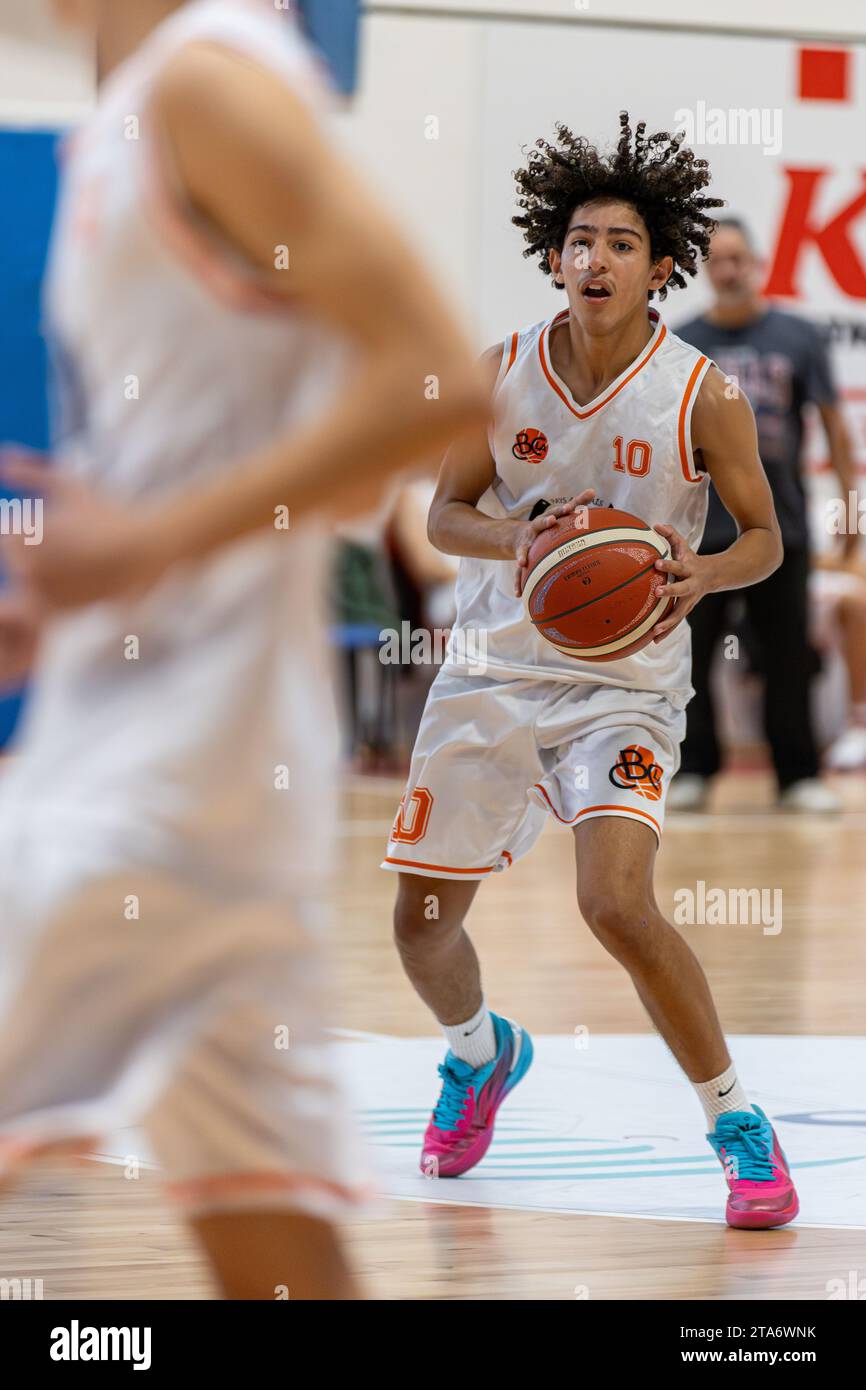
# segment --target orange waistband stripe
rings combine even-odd
[[[553,805],[545,788],[540,784],[534,784],[535,789],[541,793],[553,815],[564,825],[573,825],[582,817],[587,815],[611,812],[627,816],[633,816],[647,820],[653,827],[657,836],[661,839],[661,829],[657,820],[647,812],[639,808],[617,804],[602,804],[583,808],[571,820],[561,817]]]
[[[427,869],[433,871],[460,874],[469,874],[490,873],[496,870],[496,865],[480,868],[461,868],[395,858],[386,856],[383,862],[400,866]]]

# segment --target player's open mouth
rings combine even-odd
[[[601,285],[587,284],[582,291],[583,298],[590,300],[605,300],[610,297],[610,292],[605,286]]]

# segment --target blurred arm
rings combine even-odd
[[[326,142],[312,113],[274,74],[225,50],[205,44],[187,47],[165,71],[156,96],[156,111],[183,193],[195,210],[258,271],[271,290],[310,313],[354,345],[356,371],[335,406],[313,424],[239,462],[219,480],[180,499],[160,516],[162,536],[173,560],[191,558],[272,523],[276,507],[287,506],[294,521],[316,510],[340,514],[372,505],[390,473],[443,448],[484,419],[485,405],[470,349],[419,257],[373,200],[351,166]],[[290,270],[275,268],[277,247],[289,249]]]

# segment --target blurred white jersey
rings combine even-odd
[[[567,322],[569,310],[515,333],[505,342],[494,392],[494,419],[489,442],[497,470],[494,482],[478,501],[478,510],[491,516],[526,520],[543,509],[542,503],[560,503],[592,486],[596,504],[629,511],[648,522],[672,524],[695,548],[699,544],[706,517],[709,476],[696,470],[690,439],[691,412],[710,360],[668,331],[656,312],[650,309],[653,335],[640,354],[595,400],[580,406],[553,368],[550,349],[550,331]],[[663,693],[679,708],[691,697],[689,628],[683,623],[665,641],[619,661],[600,664],[586,663],[564,656],[539,635],[526,616],[523,601],[513,595],[515,562],[463,557],[457,585],[458,616],[448,664],[458,670],[484,662],[492,671],[527,678],[612,685]]]
[[[288,17],[258,0],[208,0],[183,7],[105,84],[94,118],[67,146],[46,306],[58,373],[59,458],[110,498],[148,503],[216,477],[259,446],[297,426],[336,395],[341,347],[293,305],[272,295],[178,201],[149,111],[151,85],[171,54],[194,39],[207,39],[252,56],[317,105],[324,96],[312,57]],[[169,578],[140,602],[104,603],[54,626],[38,668],[14,777],[16,798],[36,797],[54,811],[111,821],[114,835],[153,835],[158,856],[171,844],[186,858],[196,848],[209,874],[276,853],[271,866],[296,887],[320,854],[317,809],[328,794],[327,768],[335,751],[322,604],[321,536],[289,517],[288,528],[237,546],[198,570]],[[289,807],[302,800],[304,812],[293,816]]]
[[[337,741],[322,590],[323,536],[289,516],[289,526],[229,548],[204,566],[170,575],[144,598],[102,603],[53,624],[40,657],[16,757],[0,788],[0,1156],[24,1154],[51,1138],[119,1127],[156,1102],[149,1134],[180,1196],[189,1203],[274,1199],[326,1213],[356,1192],[355,1160],[317,1039],[321,1018],[317,899],[330,868]],[[345,347],[291,302],[276,295],[182,202],[150,111],[153,85],[170,57],[191,41],[215,42],[275,72],[314,109],[325,109],[327,90],[292,18],[260,0],[197,0],[170,17],[104,85],[94,117],[66,146],[62,197],[56,221],[47,305],[60,385],[59,465],[75,469],[106,498],[147,505],[223,474],[255,449],[298,428],[335,398],[346,367]],[[279,1051],[274,1031],[291,1033],[291,1049]]]

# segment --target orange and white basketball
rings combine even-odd
[[[599,508],[579,508],[539,535],[529,551],[529,571],[522,591],[527,613],[539,634],[564,654],[583,661],[604,662],[621,659],[638,651],[650,641],[653,628],[668,613],[673,601],[654,593],[659,580],[668,578],[655,568],[656,560],[670,558],[670,545],[642,519],[622,510]]]

